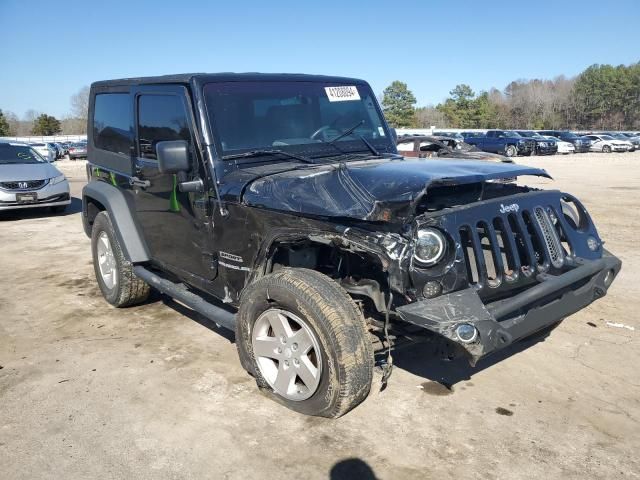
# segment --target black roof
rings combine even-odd
[[[227,72],[223,73],[192,73],[157,76],[128,78],[99,81],[93,83],[92,86],[138,85],[149,84],[188,84],[195,78],[201,83],[228,81],[297,81],[360,84],[367,83],[362,80],[348,77],[330,76],[302,74],[270,73],[258,73],[254,72],[240,73]]]

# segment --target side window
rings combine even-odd
[[[169,95],[143,94],[138,97],[138,149],[139,157],[156,160],[156,144],[161,141],[184,140],[191,143],[191,136],[185,108],[181,98],[176,95]]]
[[[133,144],[132,131],[133,117],[129,94],[127,93],[108,93],[104,94],[97,94],[95,98],[93,125],[93,141],[96,148],[112,152],[126,155],[130,155]]]

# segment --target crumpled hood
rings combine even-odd
[[[389,220],[389,210],[393,211],[393,220],[399,220],[411,214],[411,207],[433,185],[455,185],[473,183],[496,179],[512,178],[523,175],[550,177],[545,170],[515,164],[453,159],[445,161],[441,160],[400,158],[396,159],[378,159],[320,166],[274,173],[254,180],[244,189],[243,202],[251,206],[298,213],[304,215],[346,217],[364,220]]]
[[[60,171],[55,167],[49,163],[39,163],[37,164],[0,164],[0,182],[11,181],[17,181],[40,180],[49,179],[61,175]]]

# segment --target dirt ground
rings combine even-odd
[[[587,205],[608,248],[623,259],[623,271],[605,298],[567,319],[547,337],[522,342],[472,368],[461,362],[442,362],[427,347],[413,348],[399,355],[389,387],[338,421],[298,416],[259,394],[252,379],[239,366],[232,334],[217,331],[215,326],[173,302],[158,299],[142,306],[116,311],[101,298],[93,275],[89,242],[81,229],[79,196],[84,180],[83,162],[59,162],[63,171],[71,178],[74,203],[66,214],[57,216],[35,211],[0,215],[0,479],[173,478],[417,478],[519,479],[524,478],[640,478],[640,417],[640,261],[637,231],[640,226],[640,152],[621,154],[582,154],[518,160],[548,169],[557,181],[535,181],[574,193]]]

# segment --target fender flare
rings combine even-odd
[[[125,257],[132,263],[140,263],[149,261],[150,257],[143,235],[133,217],[130,204],[122,191],[106,182],[92,181],[83,187],[82,195],[83,211],[83,221],[86,233],[90,236],[91,228],[88,220],[88,206],[91,199],[99,202],[110,215],[111,221]]]

